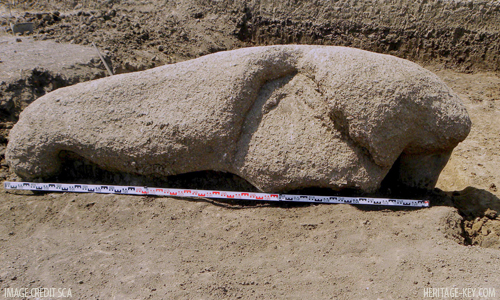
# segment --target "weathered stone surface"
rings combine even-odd
[[[355,188],[367,191],[375,191],[396,161],[396,166],[391,173],[396,181],[414,187],[432,187],[454,147],[467,136],[471,125],[466,111],[459,99],[437,76],[413,63],[399,58],[343,47],[307,46],[271,46],[221,52],[189,61],[136,73],[118,75],[57,90],[37,100],[22,113],[19,121],[12,130],[6,154],[7,161],[17,174],[27,179],[48,177],[58,172],[60,165],[58,154],[63,150],[74,152],[108,170],[151,176],[165,176],[203,170],[225,171],[239,175],[264,191],[282,191],[306,187]]]

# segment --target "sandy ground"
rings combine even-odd
[[[450,70],[440,70],[436,68],[430,68],[448,84],[453,90],[457,92],[466,105],[473,124],[471,131],[467,139],[455,148],[454,154],[442,174],[438,186],[448,190],[461,190],[467,187],[472,186],[490,191],[498,196],[498,190],[500,186],[499,174],[500,166],[500,88],[500,77],[498,73],[479,72],[474,74],[457,73]]]
[[[51,194],[43,196],[28,196],[8,195],[1,201],[1,287],[32,287],[71,288],[73,297],[80,299],[321,299],[422,299],[426,288],[496,288],[497,294],[500,282],[498,270],[499,250],[461,245],[449,238],[459,233],[459,217],[454,208],[440,206],[413,211],[368,210],[345,205],[325,205],[287,208],[275,207],[224,207],[202,201],[196,202],[181,199],[98,195]]]

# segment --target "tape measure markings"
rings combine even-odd
[[[396,199],[384,198],[354,197],[330,196],[299,195],[268,193],[222,191],[183,189],[161,188],[151,188],[139,186],[96,185],[83,184],[43,183],[21,182],[5,182],[4,184],[5,189],[12,190],[28,190],[52,192],[98,193],[105,194],[146,195],[165,196],[184,197],[249,200],[262,201],[303,202],[316,203],[339,204],[373,205],[390,206],[423,207],[429,207],[429,200]]]

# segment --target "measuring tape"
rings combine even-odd
[[[421,207],[429,207],[429,200],[423,200],[396,199],[382,198],[354,197],[332,196],[322,196],[304,195],[240,192],[184,189],[158,188],[132,186],[102,185],[76,184],[48,183],[13,182],[4,182],[5,189],[12,190],[27,190],[53,192],[97,193],[106,194],[145,195],[182,197],[230,199],[266,201],[299,202],[339,204],[373,205],[392,206]]]

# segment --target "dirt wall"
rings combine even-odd
[[[84,44],[94,41],[109,50],[116,62],[129,63],[122,71],[131,71],[200,56],[208,53],[246,46],[295,43],[304,44],[343,45],[398,56],[426,64],[440,63],[461,71],[500,70],[500,38],[500,3],[491,1],[445,1],[439,0],[401,1],[388,0],[378,1],[359,0],[329,1],[254,1],[220,1],[192,0],[188,1],[83,1],[75,2],[61,1],[39,2],[29,1],[19,4],[20,8],[49,12],[57,10],[66,12],[55,18],[44,15],[27,15],[22,18],[35,20],[38,24],[37,33],[39,37]]]

